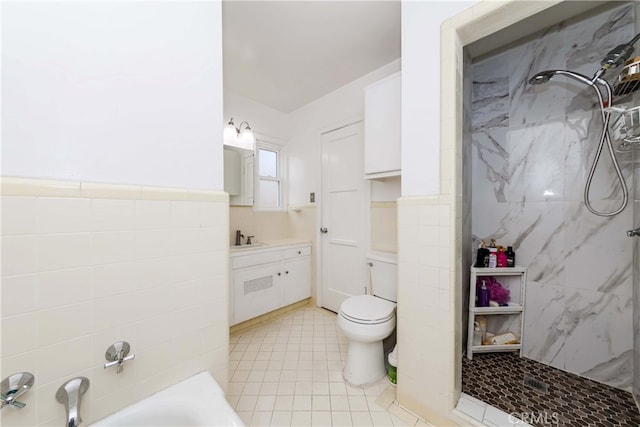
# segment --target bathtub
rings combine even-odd
[[[202,372],[185,380],[92,424],[92,426],[216,426],[244,426],[244,424],[225,399],[223,391],[208,372]]]

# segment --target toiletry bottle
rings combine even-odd
[[[486,316],[477,316],[476,318],[481,330],[481,341],[482,345],[488,344],[486,340],[487,336],[487,321],[485,317]]]
[[[485,240],[481,241],[479,247],[477,251],[477,257],[475,267],[480,268],[487,267],[488,265],[488,261],[489,251],[486,247],[486,245]]]
[[[498,248],[497,257],[497,267],[507,267],[507,262],[508,262],[506,253],[505,253],[503,245]]]
[[[508,246],[507,250],[505,253],[505,254],[507,258],[507,267],[515,267],[515,253],[512,248],[512,246]]]
[[[480,325],[480,323],[476,321],[474,324],[473,345],[474,346],[478,346],[482,345],[482,331]]]
[[[481,307],[488,307],[489,305],[489,291],[486,285],[485,279],[484,281],[483,279],[482,284],[479,293],[478,302],[478,306]]]
[[[493,247],[490,247],[489,250],[488,263],[488,267],[491,268],[495,268],[497,265],[497,248]]]

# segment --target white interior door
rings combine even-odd
[[[366,263],[367,200],[368,184],[364,178],[363,155],[363,123],[359,122],[322,134],[322,214],[321,235],[322,253],[321,286],[322,293],[321,302],[322,306],[335,312],[339,310],[341,303],[349,296],[363,294],[368,281]]]

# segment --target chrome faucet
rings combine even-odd
[[[640,227],[638,228],[637,228],[630,230],[627,231],[627,236],[629,237],[640,236]]]
[[[78,427],[82,421],[81,414],[81,404],[83,395],[85,394],[89,387],[90,381],[85,377],[77,377],[65,382],[58,390],[56,394],[57,401],[65,406],[67,417],[65,427]]]
[[[105,353],[105,357],[107,362],[104,366],[104,370],[116,365],[116,374],[120,374],[123,370],[123,364],[128,361],[135,359],[135,354],[129,355],[130,349],[130,344],[125,341],[118,341],[110,346]]]
[[[26,404],[17,400],[20,396],[28,391],[34,385],[34,375],[28,372],[21,372],[12,375],[4,379],[0,384],[0,410],[6,406],[10,406],[18,410],[24,408]]]

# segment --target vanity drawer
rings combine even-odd
[[[287,249],[283,252],[283,257],[286,259],[299,257],[308,256],[311,254],[311,247],[309,246],[305,246],[307,247],[302,247]]]
[[[279,251],[274,252],[256,253],[244,256],[231,257],[231,268],[234,269],[244,268],[268,263],[281,261],[282,257],[282,253]]]

